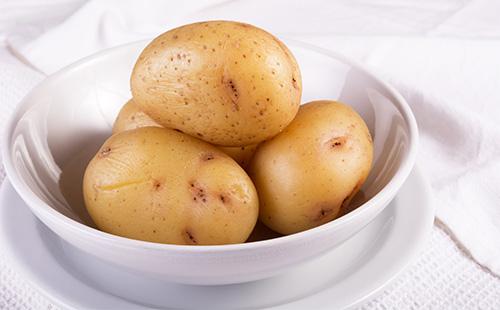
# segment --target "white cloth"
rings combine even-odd
[[[441,0],[430,2],[391,1],[387,0],[338,2],[314,1],[307,3],[263,2],[222,1],[212,5],[207,1],[180,5],[150,1],[147,13],[140,5],[122,1],[95,1],[88,3],[58,27],[51,28],[81,4],[81,0],[49,0],[42,4],[35,0],[0,0],[0,42],[7,36],[14,49],[46,72],[51,72],[69,62],[105,47],[137,39],[151,37],[165,29],[192,20],[223,18],[253,22],[274,32],[283,33],[345,53],[366,63],[397,86],[412,106],[420,124],[422,136],[420,163],[429,173],[438,205],[438,216],[452,229],[455,236],[479,261],[488,267],[488,257],[494,264],[495,254],[489,250],[498,248],[499,232],[483,227],[486,218],[498,228],[499,185],[495,160],[498,156],[498,136],[495,124],[499,119],[498,109],[492,105],[499,99],[498,81],[498,47],[500,35],[498,2]],[[377,298],[360,307],[366,309],[500,309],[500,280],[476,264],[437,225],[421,256]],[[18,61],[0,45],[0,127],[4,124],[15,105],[43,76]],[[56,309],[54,305],[13,269],[0,252],[0,309]],[[484,238],[479,249],[472,249],[479,237]],[[31,39],[47,29],[51,29],[36,40]],[[0,184],[5,176],[0,165]],[[285,10],[279,11],[277,3],[281,3]],[[474,111],[465,110],[474,106]],[[262,6],[271,8],[263,11]]]
[[[51,73],[82,57],[107,47],[143,38],[150,38],[168,29],[188,22],[211,19],[229,19],[249,22],[279,34],[283,34],[339,51],[363,62],[395,85],[407,99],[416,115],[422,137],[419,162],[430,178],[437,205],[437,215],[476,260],[496,273],[500,275],[500,125],[500,56],[500,2],[444,0],[425,2],[380,0],[376,1],[328,1],[316,0],[305,2],[280,0],[266,1],[214,1],[206,0],[194,2],[158,1],[105,0],[88,2],[61,24],[25,45],[19,40],[10,42],[15,50],[41,71]]]

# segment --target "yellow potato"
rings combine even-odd
[[[119,113],[116,119],[112,130],[113,134],[128,130],[144,127],[152,126],[157,127],[163,127],[158,124],[150,117],[145,113],[139,109],[139,108],[133,101],[131,98],[122,108]]]
[[[246,169],[250,162],[256,150],[258,145],[254,144],[255,145],[243,146],[227,147],[219,146],[218,148],[235,160],[239,165],[245,169]]]
[[[117,133],[123,131],[137,128],[150,126],[163,127],[158,124],[150,117],[139,109],[138,107],[131,98],[121,109],[115,121],[113,128],[113,133]],[[250,161],[258,145],[251,145],[249,146],[243,146],[227,147],[219,146],[218,148],[235,160],[241,167],[246,168]]]
[[[301,95],[301,75],[296,61],[286,46],[276,38],[263,30],[247,24],[225,21],[211,21],[186,25],[169,31],[154,39],[142,52],[135,65],[131,78],[131,88],[134,100],[141,108],[157,122],[165,127],[178,129],[188,134],[217,145],[236,146],[256,144],[277,134],[289,124],[297,113]]]
[[[88,165],[84,177],[83,186],[84,198],[87,210],[99,229],[113,234],[130,238],[162,243],[193,245],[228,244],[244,242],[252,232],[258,216],[258,198],[254,185],[242,168],[233,160],[221,151],[207,143],[170,129],[154,127],[144,127],[118,133],[109,138]]]
[[[254,156],[249,168],[249,173],[259,193],[260,207],[259,219],[274,231],[284,234],[289,234],[306,230],[333,220],[339,215],[342,205],[346,206],[365,181],[371,168],[373,153],[372,140],[368,129],[362,118],[349,106],[332,101],[314,101],[302,106],[293,122],[281,133],[272,139],[261,144]]]

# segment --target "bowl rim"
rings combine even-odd
[[[167,251],[180,254],[194,253],[232,252],[262,248],[266,248],[300,240],[307,240],[347,224],[381,203],[393,198],[409,175],[416,161],[419,135],[416,120],[408,104],[401,94],[383,80],[379,78],[363,65],[337,52],[289,38],[283,37],[284,41],[298,47],[308,49],[346,64],[365,73],[387,90],[388,95],[392,96],[391,101],[401,114],[408,129],[409,142],[407,155],[403,158],[399,167],[395,174],[383,188],[370,199],[354,210],[334,220],[319,226],[300,232],[271,239],[246,243],[219,245],[187,245],[165,244],[133,239],[119,236],[104,232],[81,223],[66,216],[54,209],[33,193],[29,187],[16,172],[12,158],[12,136],[19,120],[28,108],[36,104],[36,101],[29,101],[30,96],[40,90],[47,84],[59,79],[82,67],[116,52],[117,51],[141,44],[145,46],[151,40],[144,40],[136,41],[106,49],[83,58],[48,76],[30,91],[25,96],[17,106],[4,127],[1,153],[6,173],[13,186],[37,217],[41,217],[37,212],[42,212],[45,218],[69,231],[92,238],[96,242],[112,243],[114,247]]]

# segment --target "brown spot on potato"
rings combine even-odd
[[[314,208],[319,211],[317,211],[314,215],[313,213],[313,221],[316,222],[322,222],[326,219],[329,219],[334,213],[336,209],[329,204],[327,203],[320,203],[318,207]]]
[[[292,77],[292,86],[296,89],[298,90],[299,88],[296,78],[293,76]]]
[[[191,230],[187,229],[185,231],[185,236],[184,234],[185,239],[188,244],[197,244],[197,240],[195,239],[194,235]]]
[[[201,200],[202,202],[206,202],[207,196],[204,188],[194,182],[191,182],[189,183],[190,187],[190,191],[193,195],[193,201],[196,201]]]
[[[233,79],[227,79],[227,80],[223,77],[221,82],[225,85],[232,103],[233,105],[232,104],[233,111],[239,111],[239,106],[238,102],[239,96],[239,92],[235,83]]]
[[[223,204],[224,202],[224,204],[229,202],[229,197],[228,197],[225,195],[224,194],[220,194],[219,196],[219,200],[220,199]]]
[[[159,191],[162,187],[162,183],[158,180],[153,180],[153,188],[155,191]]]
[[[338,136],[340,137],[334,137],[328,141],[328,145],[333,149],[339,148],[345,145],[347,140],[347,137],[343,136]]]
[[[111,148],[110,147],[106,147],[104,148],[100,151],[98,156],[101,158],[105,157],[109,155],[111,151]]]
[[[215,158],[214,154],[210,153],[203,153],[201,157],[202,161],[209,161],[214,159]]]

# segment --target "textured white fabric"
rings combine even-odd
[[[500,28],[498,24],[499,2],[492,2],[485,7],[486,1],[453,1],[443,0],[415,3],[408,1],[377,1],[373,2],[363,1],[340,2],[312,1],[312,5],[330,6],[319,11],[299,7],[299,1],[286,5],[287,11],[266,11],[240,1],[222,1],[216,5],[209,5],[207,0],[196,4],[205,9],[188,16],[191,8],[171,5],[155,14],[163,19],[162,30],[185,20],[193,20],[214,17],[244,20],[248,13],[254,20],[246,19],[277,32],[292,34],[301,39],[343,52],[366,63],[396,86],[412,105],[422,132],[422,150],[419,160],[431,179],[438,206],[439,217],[453,230],[454,235],[485,265],[494,266],[500,259],[488,261],[487,257],[495,257],[488,249],[499,249],[498,236],[485,230],[484,223],[498,227],[499,194],[498,165],[498,122],[499,82],[498,72]],[[376,299],[361,307],[365,309],[500,309],[500,280],[475,263],[456,246],[449,236],[436,226],[422,255]],[[86,28],[81,28],[78,37],[83,43],[70,39],[64,41],[65,56],[60,58],[61,64],[100,48],[133,39],[148,37],[158,29],[157,19],[151,18],[120,18],[121,10],[111,9],[115,1],[103,1],[98,5],[94,2],[88,3],[81,12],[95,6],[108,8],[106,12],[89,17]],[[15,46],[28,48],[23,42],[61,20],[65,9],[67,13],[76,8],[67,1],[52,0],[50,9],[43,9],[51,23],[39,18],[43,26],[37,27],[37,20],[31,20],[16,3],[20,3],[33,13],[30,3],[43,7],[38,1],[0,1],[0,39],[13,31],[19,35],[9,37]],[[2,126],[15,105],[43,76],[21,63],[5,49],[0,48],[0,126]],[[12,269],[0,252],[0,309],[50,309],[55,307],[25,279]],[[300,28],[299,21],[309,14],[319,14],[317,19],[326,18],[330,21],[326,26],[317,22],[308,23],[314,34]],[[99,40],[89,41],[86,35],[97,29],[106,30]],[[56,28],[35,42],[54,42],[49,35],[64,28]],[[361,8],[370,14],[355,14],[351,7]],[[13,9],[19,15],[9,19],[8,9]],[[37,31],[25,31],[24,21]],[[285,21],[279,24],[271,20],[275,17]],[[63,11],[57,11],[57,2],[62,3]],[[32,43],[35,51],[44,44]],[[362,31],[371,36],[353,36]],[[136,11],[140,9],[138,5],[128,4]],[[0,167],[0,183],[5,175]],[[51,64],[57,56],[47,57]],[[100,27],[95,27],[93,21],[101,23]],[[125,36],[113,34],[131,32]],[[15,26],[7,20],[18,21]],[[380,10],[390,5],[391,10]],[[429,70],[433,65],[437,66],[436,70]],[[81,49],[82,55],[74,54]],[[48,50],[55,50],[49,45]]]

